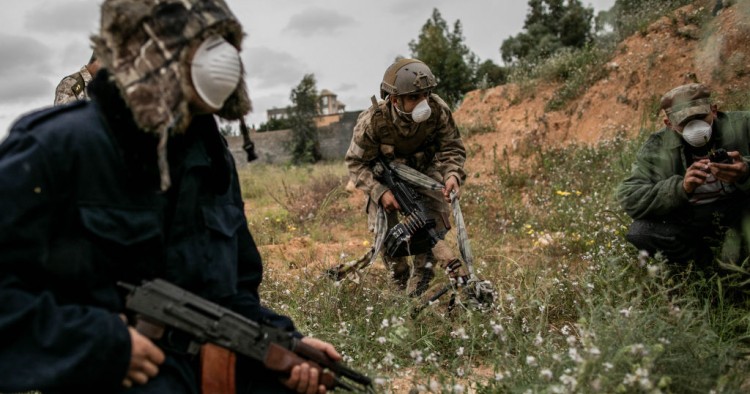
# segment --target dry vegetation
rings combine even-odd
[[[733,286],[748,278],[739,272],[675,270],[657,257],[642,256],[625,242],[623,234],[630,221],[611,196],[615,186],[625,175],[644,136],[661,125],[655,108],[658,97],[672,86],[695,80],[713,85],[720,107],[746,110],[750,77],[745,69],[750,33],[750,1],[740,1],[712,17],[708,1],[699,1],[657,21],[618,45],[613,57],[602,64],[601,78],[579,95],[567,98],[558,110],[548,110],[549,101],[560,96],[561,82],[514,83],[468,94],[455,116],[467,137],[469,178],[461,200],[479,275],[494,284],[498,296],[492,309],[481,313],[460,306],[449,313],[444,298],[415,317],[410,313],[419,302],[406,296],[391,283],[380,261],[363,271],[357,281],[333,282],[322,275],[325,268],[359,257],[369,249],[372,236],[366,229],[363,194],[345,192],[346,170],[342,162],[287,168],[253,165],[242,174],[250,227],[263,254],[267,271],[261,295],[270,306],[293,317],[301,331],[334,342],[343,353],[348,364],[377,378],[379,392],[492,393],[504,392],[533,393],[623,392],[628,393],[733,393],[750,391],[749,346],[750,322],[743,288]]]

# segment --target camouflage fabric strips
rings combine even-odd
[[[161,141],[159,150],[160,162],[166,164],[165,142],[169,135],[184,132],[191,120],[191,115],[187,97],[191,91],[189,71],[189,57],[192,49],[210,35],[220,35],[240,51],[243,34],[242,27],[223,0],[105,0],[101,7],[100,34],[91,38],[103,68],[108,69],[133,115],[136,123],[142,130],[156,134]],[[217,114],[228,120],[239,119],[251,110],[251,104],[242,78],[237,89]],[[160,165],[163,191],[170,186],[168,170]]]

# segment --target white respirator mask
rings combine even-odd
[[[424,99],[418,103],[410,114],[412,119],[415,123],[419,123],[424,121],[428,119],[431,115],[431,109],[428,103],[428,99]]]
[[[214,36],[206,39],[197,49],[192,59],[191,72],[192,83],[199,97],[207,104],[215,110],[221,109],[225,101],[235,90],[241,77],[242,68],[239,53],[236,48],[220,36]]]
[[[692,120],[685,125],[681,134],[683,139],[689,144],[694,147],[702,147],[707,144],[711,137],[712,133],[712,125],[702,120]]]

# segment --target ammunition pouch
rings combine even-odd
[[[436,227],[435,219],[426,219],[422,213],[414,212],[388,231],[384,244],[387,255],[391,257],[398,257],[415,255],[429,252],[435,245],[437,241],[430,236],[429,230]]]

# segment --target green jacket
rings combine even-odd
[[[670,129],[665,128],[650,136],[638,153],[630,175],[617,187],[617,199],[628,215],[635,219],[664,216],[689,205],[689,198],[682,185],[684,175],[689,164],[686,160],[683,147],[683,140],[678,134]],[[750,112],[719,112],[714,122],[712,139],[716,141],[718,147],[722,147],[730,151],[739,151],[746,162],[750,163]],[[750,177],[735,186],[743,193],[750,191]]]

